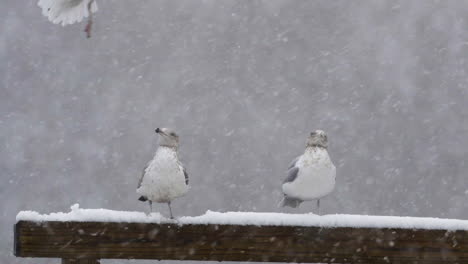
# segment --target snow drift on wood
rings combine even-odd
[[[88,8],[89,3],[91,12],[97,12],[98,8],[96,1],[92,0],[39,0],[38,5],[42,8],[42,12],[44,16],[48,17],[49,20],[55,24],[61,23],[63,26],[74,23],[79,22],[90,15]]]
[[[23,211],[19,212],[16,218],[17,221],[34,221],[38,222],[47,221],[77,221],[82,222],[86,221],[101,222],[127,222],[150,223],[205,224],[218,224],[270,226],[308,226],[331,227],[350,227],[389,228],[426,229],[453,230],[468,230],[468,220],[413,217],[383,216],[353,215],[338,214],[321,216],[313,214],[295,214],[273,213],[239,212],[226,212],[226,213],[207,211],[204,215],[192,217],[190,216],[183,217],[173,220],[163,217],[158,213],[153,213],[149,215],[142,212],[116,211],[104,209],[81,209],[77,203],[71,207],[71,212],[67,213],[54,213],[42,215],[34,211]]]
[[[85,221],[94,222],[152,222],[159,223],[163,217],[158,213],[152,213],[150,216],[142,212],[121,211],[117,211],[105,209],[85,209],[79,208],[79,204],[75,204],[71,206],[71,211],[67,213],[60,212],[48,214],[40,214],[34,211],[23,211],[19,212],[16,218],[17,221],[23,220],[40,222],[43,221],[72,221],[87,222]]]

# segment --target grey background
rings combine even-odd
[[[181,156],[190,174],[192,189],[187,196],[174,202],[174,212],[178,215],[199,215],[208,210],[309,212],[314,209],[314,203],[306,203],[297,210],[285,210],[275,207],[281,196],[280,187],[288,163],[303,151],[307,134],[313,129],[324,129],[329,135],[329,152],[338,169],[336,190],[322,202],[322,213],[429,216],[468,219],[468,186],[466,181],[468,145],[468,74],[468,1],[306,1],[148,0],[132,1],[112,0],[98,1],[100,11],[96,14],[92,39],[86,39],[83,32],[84,23],[63,27],[49,23],[34,1],[1,0],[0,5],[0,224],[0,263],[44,263],[37,260],[17,259],[12,256],[13,226],[17,212],[21,210],[36,210],[43,213],[67,211],[74,202],[85,208],[105,208],[117,210],[147,210],[147,205],[137,201],[136,184],[145,163],[151,158],[156,146],[155,127],[174,127],[181,135]],[[156,208],[167,214],[165,205]]]

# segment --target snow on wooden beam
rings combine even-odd
[[[62,262],[66,263],[98,263],[97,259],[146,259],[169,260],[252,261],[259,262],[354,263],[468,263],[468,230],[458,230],[367,227],[343,227],[250,225],[226,224],[202,224],[114,222],[87,222],[35,221],[19,220],[15,226],[15,255],[19,257],[41,257],[88,261],[90,262]]]

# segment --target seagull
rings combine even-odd
[[[98,12],[98,7],[95,0],[39,0],[38,5],[42,10],[43,15],[47,17],[52,23],[57,24],[61,23],[63,26],[80,22],[85,18],[88,17],[88,21],[85,30],[89,39],[91,30],[92,22],[92,13]]]
[[[152,210],[152,202],[163,203],[168,203],[171,220],[173,217],[171,206],[171,201],[186,194],[189,189],[189,184],[188,175],[183,165],[179,160],[178,155],[179,136],[171,129],[167,128],[158,128],[154,131],[159,135],[159,145],[153,158],[144,169],[138,184],[137,193],[140,194],[139,200],[144,202],[148,200],[150,207],[150,213]]]
[[[294,159],[288,168],[288,174],[282,185],[282,189],[284,196],[280,204],[282,207],[287,206],[295,208],[299,206],[304,201],[317,200],[318,215],[320,212],[320,199],[324,197],[333,191],[335,185],[336,169],[330,158],[327,150],[328,144],[327,136],[325,132],[320,129],[310,133],[306,143],[306,148],[304,154]]]

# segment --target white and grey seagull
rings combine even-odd
[[[327,150],[328,146],[328,141],[326,133],[320,129],[310,133],[306,143],[306,148],[304,154],[296,158],[290,165],[287,172],[288,174],[282,185],[282,189],[284,196],[280,204],[282,206],[287,206],[295,208],[299,206],[304,201],[317,200],[318,215],[320,212],[320,199],[324,197],[333,191],[335,185],[336,169],[330,158]]]
[[[186,194],[189,189],[189,184],[188,175],[183,165],[179,160],[178,155],[179,136],[172,130],[168,128],[158,128],[154,131],[159,135],[159,145],[153,158],[144,169],[138,184],[137,193],[141,195],[139,200],[144,202],[148,200],[150,207],[150,211],[152,211],[152,203],[167,203],[169,208],[170,216],[172,219],[173,217],[171,206],[171,201]]]

